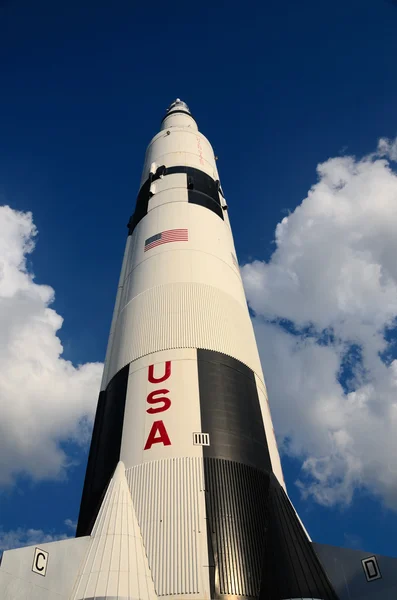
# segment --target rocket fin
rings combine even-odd
[[[119,462],[104,499],[91,535],[92,541],[70,600],[88,600],[94,598],[121,600],[157,600],[140,530],[137,520],[126,478],[124,464]]]
[[[83,537],[42,544],[4,552],[0,570],[0,599],[5,600],[106,600],[157,600],[140,530],[137,520],[126,478],[124,464],[119,462],[105,496],[91,535]]]
[[[323,544],[313,543],[312,545],[324,568],[340,600],[394,600],[397,596],[397,558],[390,557],[358,550],[339,547]]]

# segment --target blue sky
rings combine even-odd
[[[76,365],[88,363],[86,378],[74,372],[71,386],[64,376],[54,414],[71,420],[65,430],[47,428],[25,465],[24,451],[18,454],[18,468],[0,488],[0,540],[27,542],[37,536],[71,535],[77,517],[88,445],[75,444],[78,437],[87,440],[87,429],[77,427],[72,418],[92,413],[92,403],[68,415],[68,403],[83,379],[95,383],[99,374],[91,364],[103,361],[129,216],[133,210],[147,143],[157,131],[166,106],[177,96],[188,102],[201,130],[213,144],[230,212],[238,257],[247,283],[247,295],[254,310],[261,354],[280,370],[264,366],[276,425],[284,449],[283,464],[290,495],[314,540],[396,555],[397,517],[395,470],[383,465],[381,436],[377,436],[378,469],[365,458],[365,422],[345,428],[327,423],[321,431],[343,432],[350,438],[356,475],[347,474],[339,433],[336,450],[325,468],[328,497],[318,494],[319,463],[329,451],[316,440],[308,446],[284,417],[293,398],[274,378],[283,379],[293,355],[295,374],[303,364],[314,391],[322,381],[329,382],[329,397],[335,408],[368,383],[382,401],[377,416],[390,407],[392,386],[373,357],[381,350],[369,342],[397,313],[384,296],[393,293],[394,280],[378,294],[367,291],[373,302],[343,338],[348,313],[318,314],[311,295],[288,295],[302,312],[286,305],[276,311],[280,291],[271,284],[275,270],[285,274],[291,262],[291,240],[299,239],[304,256],[316,255],[315,241],[305,250],[308,237],[302,233],[323,200],[338,191],[339,178],[351,184],[340,207],[349,206],[350,222],[327,236],[324,223],[314,220],[314,230],[331,242],[318,246],[331,256],[359,223],[361,232],[377,216],[357,201],[371,189],[372,209],[384,192],[390,200],[381,207],[384,220],[363,237],[360,253],[375,253],[374,239],[386,240],[386,224],[395,225],[394,139],[397,134],[397,6],[382,0],[337,0],[333,3],[277,1],[239,3],[139,4],[128,0],[51,2],[46,0],[3,0],[0,4],[0,205],[8,205],[14,211],[31,212],[38,231],[34,251],[27,255],[27,268],[35,274],[35,283],[55,289],[55,299],[51,306],[65,321],[57,334],[63,344],[63,357]],[[29,378],[20,377],[10,396],[0,391],[0,406],[19,405],[22,422],[35,410],[35,394],[39,394],[37,419],[45,418],[51,387],[29,394]],[[346,349],[352,341],[363,347],[364,359],[349,363],[348,376],[334,373],[346,359]],[[325,355],[319,342],[323,330],[333,327],[340,338]],[[278,240],[281,258],[274,257],[276,226],[288,215],[293,214]],[[45,471],[36,466],[56,448],[64,453]],[[384,271],[393,250],[392,244],[375,256]],[[299,329],[299,352],[291,352],[291,322]],[[7,426],[9,436],[21,437],[14,411]],[[8,250],[21,247],[17,216],[15,237],[10,235]],[[327,270],[336,266],[324,256],[324,286],[333,285]],[[316,183],[312,196],[319,203],[296,211]],[[392,328],[386,350],[392,361],[395,335]],[[377,148],[379,138],[387,139],[370,160],[359,161]],[[282,359],[267,354],[269,346],[280,348]],[[10,335],[7,328],[0,359],[5,356]],[[268,324],[282,319],[285,326],[275,331]],[[318,264],[309,268],[313,280],[322,269]],[[311,415],[316,412],[318,394],[312,394]],[[12,460],[8,445],[3,451],[3,463]],[[361,375],[349,386],[348,378],[361,369]],[[24,219],[25,242],[32,225]],[[319,173],[315,172],[319,162],[328,165]],[[362,333],[369,321],[374,332]],[[12,307],[6,320],[13,322]],[[357,298],[363,292],[357,283]]]

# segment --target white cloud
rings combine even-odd
[[[0,447],[0,485],[11,483],[15,475],[22,472],[37,480],[57,477],[63,474],[68,465],[68,458],[59,444],[63,441],[72,441],[79,444],[87,442],[87,423],[91,422],[95,408],[103,365],[97,363],[87,363],[76,367],[62,358],[62,345],[56,334],[64,320],[50,306],[54,299],[54,290],[49,286],[36,283],[33,274],[27,269],[26,256],[34,250],[36,232],[31,213],[18,212],[7,206],[0,206]]]
[[[397,159],[397,141],[382,139],[376,153],[359,160],[349,156],[330,159],[317,167],[318,180],[301,204],[278,224],[276,230],[276,249],[268,262],[255,261],[241,268],[249,303],[255,314],[254,321],[276,427],[283,452],[303,460],[302,473],[298,484],[305,496],[310,495],[323,505],[350,504],[356,488],[364,488],[382,497],[387,505],[397,510],[397,361],[390,358],[394,343],[386,339],[386,331],[395,326],[397,311],[397,179],[389,161]],[[357,358],[350,357],[353,349]]]
[[[394,141],[386,138],[381,138],[378,143],[378,154],[381,156],[387,156],[390,160],[397,161],[397,137]]]
[[[67,518],[69,519],[65,519],[64,523],[69,529],[73,530],[73,533],[76,529],[77,525],[77,521],[72,521],[74,520]]]
[[[18,528],[14,530],[5,531],[0,528],[0,552],[16,548],[33,545],[46,543],[66,539],[70,537],[65,534],[46,533],[40,529],[26,529]]]

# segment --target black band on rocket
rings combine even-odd
[[[251,369],[234,358],[218,352],[198,348],[197,356],[202,432],[209,434],[210,446],[203,446],[206,499],[208,548],[209,548],[211,598],[220,599],[235,597],[239,599],[279,600],[287,598],[320,598],[324,600],[337,600],[331,586],[284,490],[273,473],[261,412],[254,373]]]
[[[162,120],[161,123],[163,123],[166,118],[174,114],[179,113],[184,114],[193,118],[191,114],[188,112],[184,110],[180,110],[180,109],[178,110],[173,110],[167,113]]]
[[[271,471],[271,462],[261,412],[254,373],[251,369],[236,359],[221,353],[209,350],[197,349],[197,355],[201,419],[202,431],[209,434],[211,446],[203,447],[204,457],[220,458],[234,461],[255,467],[266,472]]]
[[[162,177],[173,174],[180,173],[185,173],[187,177],[188,202],[202,206],[212,211],[224,221],[224,216],[220,201],[219,192],[219,182],[215,180],[206,173],[196,168],[185,166],[180,166],[166,167],[163,165],[157,168],[155,173],[150,175],[139,191],[136,203],[135,211],[128,224],[129,232],[130,236],[137,225],[148,212],[148,204],[151,196],[150,191],[150,187],[151,183]]]
[[[105,491],[119,460],[129,371],[129,364],[124,367],[112,378],[105,391],[101,391],[99,397],[89,455],[76,534],[77,537],[89,535],[96,519]]]

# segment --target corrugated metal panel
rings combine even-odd
[[[212,286],[195,283],[174,283],[153,288],[137,296],[121,311],[116,327],[108,374],[108,380],[125,365],[141,357],[154,352],[176,348],[200,348],[218,351],[231,356],[245,364],[258,374],[262,374],[260,362],[252,326],[247,307],[243,306],[230,295]]]
[[[202,458],[180,458],[150,462],[128,469],[126,473],[143,539],[157,595],[162,596],[177,594],[198,594],[204,598],[204,590],[200,589],[202,578],[198,572],[202,567],[200,557],[200,536],[206,537],[206,529],[200,525],[204,522],[204,515],[200,513],[200,495],[204,492]]]
[[[262,578],[261,597],[274,598],[308,598],[328,600],[337,600],[337,596],[314,550],[303,529],[290,500],[274,475],[270,473],[270,482],[268,507],[269,513],[269,521],[266,536],[264,568]]]
[[[285,492],[274,475],[236,462],[204,457],[204,463],[210,555],[214,559],[215,568],[212,579],[213,598],[264,599],[272,600],[289,599],[317,599],[336,600],[336,595],[307,537]]]
[[[266,539],[267,517],[268,475],[258,470],[239,463],[213,458],[204,458],[209,541],[215,566],[213,586],[215,590],[215,597],[259,598],[262,571]]]

